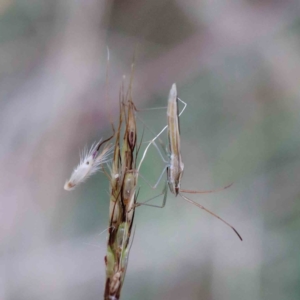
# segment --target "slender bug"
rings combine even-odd
[[[166,165],[156,184],[152,188],[156,188],[166,170],[167,175],[167,182],[170,190],[175,196],[179,195],[182,199],[206,211],[223,222],[228,226],[236,233],[240,240],[242,240],[242,238],[235,228],[217,215],[200,204],[183,195],[182,193],[203,194],[216,192],[230,187],[232,184],[229,185],[217,190],[212,190],[202,191],[181,189],[181,182],[184,169],[184,165],[182,159],[180,146],[180,131],[179,118],[185,109],[187,104],[179,98],[178,99],[176,85],[175,82],[172,86],[169,94],[167,112],[167,125],[150,141],[145,150],[137,170],[139,170],[149,148],[152,143],[155,145],[155,141],[168,127],[168,134],[169,146],[168,155],[169,159],[167,162],[163,159]],[[178,100],[185,106],[180,113],[178,109]],[[166,199],[164,199],[163,203],[160,207],[164,207],[165,205]],[[142,205],[143,203],[138,204]]]

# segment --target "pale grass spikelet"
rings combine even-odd
[[[89,151],[85,148],[80,157],[80,162],[77,167],[73,171],[69,180],[67,180],[63,188],[68,191],[72,190],[78,185],[83,182],[89,177],[95,173],[100,170],[102,165],[105,164],[111,160],[110,156],[113,152],[113,148],[111,144],[106,144],[102,151],[100,152],[101,143],[102,139],[97,143],[93,143]]]

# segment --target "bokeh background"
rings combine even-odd
[[[300,207],[299,203],[300,185],[300,2],[296,0],[276,1],[242,0],[222,1],[162,0],[144,1],[58,0],[1,0],[0,5],[0,127],[1,135],[0,157],[1,161],[0,244],[0,300],[49,299],[102,299],[104,287],[104,261],[109,204],[107,179],[100,173],[72,192],[63,191],[63,185],[78,162],[80,149],[103,137],[107,137],[111,132],[105,98],[106,46],[110,48],[109,87],[113,119],[117,121],[118,91],[123,74],[129,75],[134,50],[138,44],[133,94],[137,108],[165,107],[171,83],[176,82],[180,96],[188,105],[181,119],[182,152],[185,168],[182,186],[187,189],[213,189],[235,182],[229,190],[209,195],[190,195],[193,199],[211,209],[236,227],[245,240],[241,243],[231,230],[215,218],[170,194],[165,209],[139,207],[136,212],[136,233],[121,299],[151,299],[294,300],[300,298]],[[154,183],[164,166],[155,149],[151,149],[142,169],[143,176]],[[166,111],[143,111],[138,114],[156,133],[166,124]],[[157,194],[141,181],[140,201]],[[147,129],[145,141],[153,136]]]

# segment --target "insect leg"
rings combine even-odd
[[[161,180],[168,166],[169,165],[166,165],[163,170],[154,186],[152,186],[146,178],[140,173],[139,172],[139,176],[153,189],[156,189],[157,187],[157,186]]]
[[[198,203],[188,198],[183,195],[179,194],[183,199],[192,204],[200,208],[201,209],[205,210],[207,212],[220,220],[232,229],[237,235],[241,241],[243,240],[241,236],[234,227],[217,215],[215,214],[211,211],[205,208],[205,207]]]
[[[234,184],[232,183],[222,188],[217,189],[213,190],[198,191],[196,190],[189,190],[181,189],[180,192],[194,194],[204,194],[218,192],[226,189],[232,186]]]
[[[166,184],[162,192],[159,194],[145,201],[140,203],[136,203],[136,207],[144,205],[147,206],[158,208],[163,208],[165,206],[167,198],[167,190],[168,192],[167,181]],[[163,200],[162,205],[158,205],[148,204],[146,203],[148,202],[159,197],[159,196],[163,195],[164,195],[164,196]]]
[[[187,105],[187,103],[182,100],[178,97],[177,98],[182,104],[183,102],[184,107],[183,108],[179,114],[180,117],[181,115],[184,111]]]
[[[168,163],[168,161],[166,161],[163,155],[156,142],[157,141],[153,141],[153,144],[156,148],[160,156],[163,161],[163,162]],[[145,123],[138,115],[137,118],[154,136],[155,134],[151,128],[146,124]],[[159,137],[158,141],[160,144],[166,155],[167,153],[167,152],[163,146],[165,146],[163,142],[162,142],[160,138]],[[144,142],[147,143],[148,143],[152,141],[151,139],[150,141]]]
[[[166,125],[155,137],[151,140],[144,151],[144,152],[140,161],[139,165],[137,169],[139,171],[140,168],[142,163],[145,158],[147,152],[150,146],[163,132],[168,126]]]

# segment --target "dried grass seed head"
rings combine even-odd
[[[74,170],[71,175],[70,179],[65,182],[64,189],[68,191],[72,190],[78,185],[83,182],[89,177],[93,174],[100,170],[102,165],[110,161],[111,159],[110,157],[113,151],[113,148],[111,144],[106,144],[102,151],[100,153],[100,149],[102,138],[98,143],[94,143],[89,150],[85,149],[82,153],[80,157],[80,162]]]

